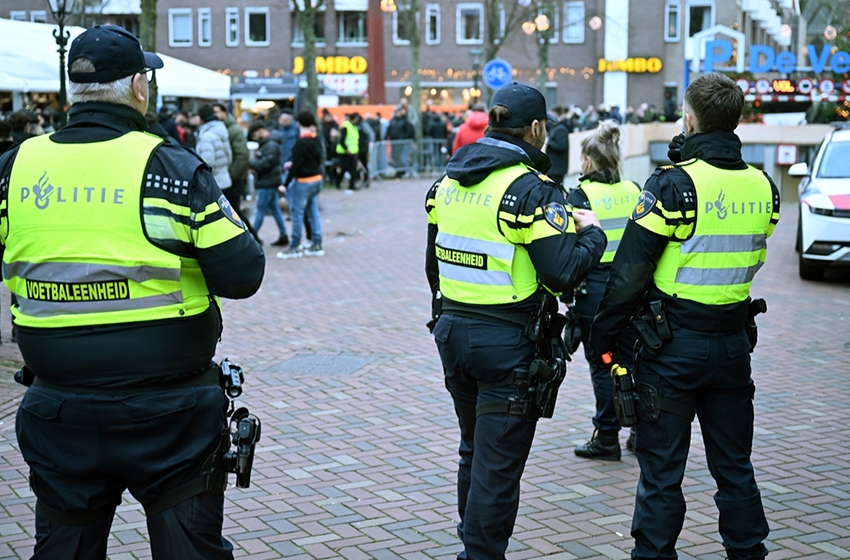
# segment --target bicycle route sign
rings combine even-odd
[[[493,90],[497,90],[512,82],[512,67],[510,63],[505,60],[496,58],[487,62],[482,71],[482,80],[485,85]]]

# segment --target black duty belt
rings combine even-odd
[[[200,374],[191,378],[164,383],[140,386],[112,388],[69,386],[52,382],[36,376],[33,381],[32,385],[38,387],[78,394],[119,396],[132,394],[162,391],[195,387],[214,386],[221,387],[221,374],[218,364],[212,364]]]
[[[530,312],[511,312],[502,310],[498,311],[489,309],[485,307],[464,305],[449,301],[444,298],[442,303],[441,312],[447,314],[469,318],[478,319],[514,326],[525,327],[529,321]]]

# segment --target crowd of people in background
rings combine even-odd
[[[147,114],[149,132],[196,151],[209,165],[230,206],[242,216],[248,215],[243,204],[247,196],[254,199],[253,218],[243,220],[258,242],[263,242],[258,233],[267,214],[271,214],[279,234],[270,245],[287,249],[277,254],[279,258],[322,255],[318,194],[325,185],[351,192],[370,186],[370,166],[386,176],[398,178],[415,177],[417,166],[413,159],[438,172],[456,150],[483,137],[488,123],[487,108],[483,102],[474,103],[464,112],[441,111],[428,100],[420,117],[423,142],[417,145],[415,129],[410,117],[408,99],[402,99],[389,118],[368,112],[351,112],[339,121],[325,108],[319,116],[304,112],[296,116],[290,107],[276,107],[270,112],[255,114],[244,112],[238,120],[223,103],[203,105],[191,112],[175,110],[164,104],[158,112]],[[552,107],[560,122],[550,125],[546,150],[553,163],[549,175],[560,184],[567,172],[569,133],[597,128],[600,122],[609,120],[619,124],[676,121],[682,110],[668,91],[661,112],[653,104],[643,103],[636,108],[629,105],[623,113],[618,106]],[[54,131],[61,126],[61,114],[48,108],[0,114],[0,153],[30,137]],[[288,211],[292,225],[292,235],[288,235],[284,210]],[[249,172],[253,175],[254,193],[248,192]],[[388,142],[386,149],[373,150],[378,141]],[[249,151],[248,142],[255,142],[253,154]]]

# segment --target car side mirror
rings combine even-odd
[[[806,162],[799,162],[790,166],[789,170],[788,172],[790,176],[799,177],[803,177],[808,175],[809,173],[808,167]]]

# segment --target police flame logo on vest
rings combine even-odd
[[[478,205],[489,207],[492,198],[492,194],[476,193],[464,190],[462,194],[456,186],[440,187],[436,198],[444,197],[444,204],[447,206],[454,202]]]
[[[67,203],[110,203],[116,205],[122,205],[124,189],[92,186],[67,188],[63,187],[55,187],[50,182],[47,172],[45,171],[36,184],[32,188],[25,187],[21,188],[20,202],[24,202],[33,195],[36,208],[43,210],[47,209],[50,203],[52,193],[56,193],[55,202],[60,204]]]
[[[731,215],[757,214],[772,213],[772,203],[768,201],[743,201],[739,202],[733,201],[726,205],[726,195],[721,189],[715,202],[709,201],[705,203],[705,213],[707,214],[716,211],[718,219],[725,220],[731,211]]]
[[[608,195],[599,200],[594,200],[594,206],[597,207],[600,203],[604,206],[606,210],[610,210],[615,206],[620,206],[621,204],[625,204],[631,207],[636,203],[638,197],[635,195],[625,195],[615,198]]]

